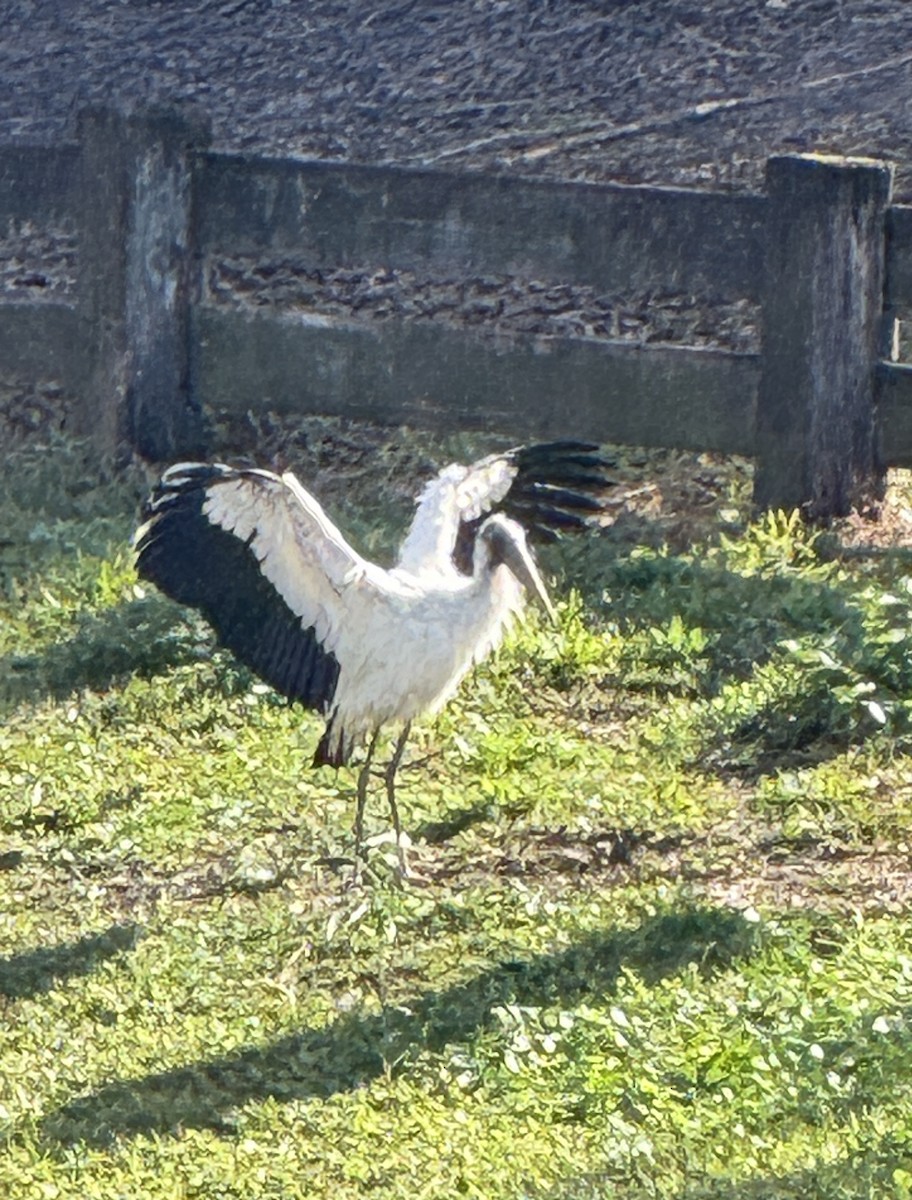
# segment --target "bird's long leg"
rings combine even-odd
[[[396,743],[394,751],[385,771],[385,780],[389,807],[393,822],[401,874],[405,877],[409,872],[402,840],[402,831],[398,807],[395,796],[395,776],[401,761],[410,731],[411,722],[407,720]]]
[[[355,859],[354,882],[360,882],[361,870],[363,863],[363,824],[372,757],[379,734],[379,729],[373,734],[368,747],[365,760],[358,775],[357,786],[357,803],[354,828],[355,838]]]

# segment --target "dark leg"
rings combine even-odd
[[[375,731],[370,741],[365,760],[358,775],[357,788],[357,804],[354,828],[355,838],[355,860],[354,883],[360,882],[363,859],[363,823],[372,758],[379,732]]]
[[[406,722],[396,743],[394,751],[385,772],[385,780],[389,807],[392,818],[401,873],[405,876],[409,875],[404,849],[402,845],[402,831],[399,813],[395,795],[395,775],[400,764],[410,731],[410,722]]]

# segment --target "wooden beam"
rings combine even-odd
[[[417,323],[389,322],[380,327],[314,323],[203,307],[196,311],[195,341],[199,348],[195,376],[200,402],[215,409],[331,413],[429,428],[488,428],[521,437],[579,436],[640,445],[702,449],[751,454],[758,366],[755,356],[689,349],[643,348],[620,343],[527,337],[505,340],[474,337]]]
[[[52,146],[11,145],[0,147],[0,227],[5,228],[9,222],[30,222],[39,225],[68,223],[74,221],[77,209],[79,145]]]
[[[0,304],[0,358],[5,376],[35,380],[57,380],[65,389],[78,393],[84,387],[88,366],[85,330],[78,313],[73,307],[58,303],[41,302],[30,304]]]

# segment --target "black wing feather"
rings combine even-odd
[[[604,511],[603,493],[614,482],[604,473],[612,464],[600,454],[598,444],[573,440],[564,440],[519,447],[502,456],[515,471],[514,478],[502,499],[482,514],[461,522],[453,555],[457,569],[467,574],[472,572],[473,548],[478,527],[493,512],[503,512],[519,522],[533,541],[552,542],[564,531],[586,528],[592,517]]]
[[[313,628],[306,629],[263,573],[251,546],[208,520],[203,510],[208,489],[245,473],[225,467],[195,464],[183,469],[174,481],[161,481],[142,510],[144,522],[136,545],[138,574],[178,602],[199,609],[212,626],[221,644],[284,696],[320,711],[329,710],[339,674],[339,663],[333,654],[322,649]]]

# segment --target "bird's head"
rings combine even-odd
[[[479,529],[476,545],[481,552],[476,558],[476,571],[491,571],[500,564],[506,566],[520,583],[528,591],[539,599],[553,623],[557,624],[557,617],[540,574],[528,546],[524,530],[517,522],[501,514],[495,514],[488,518]]]

